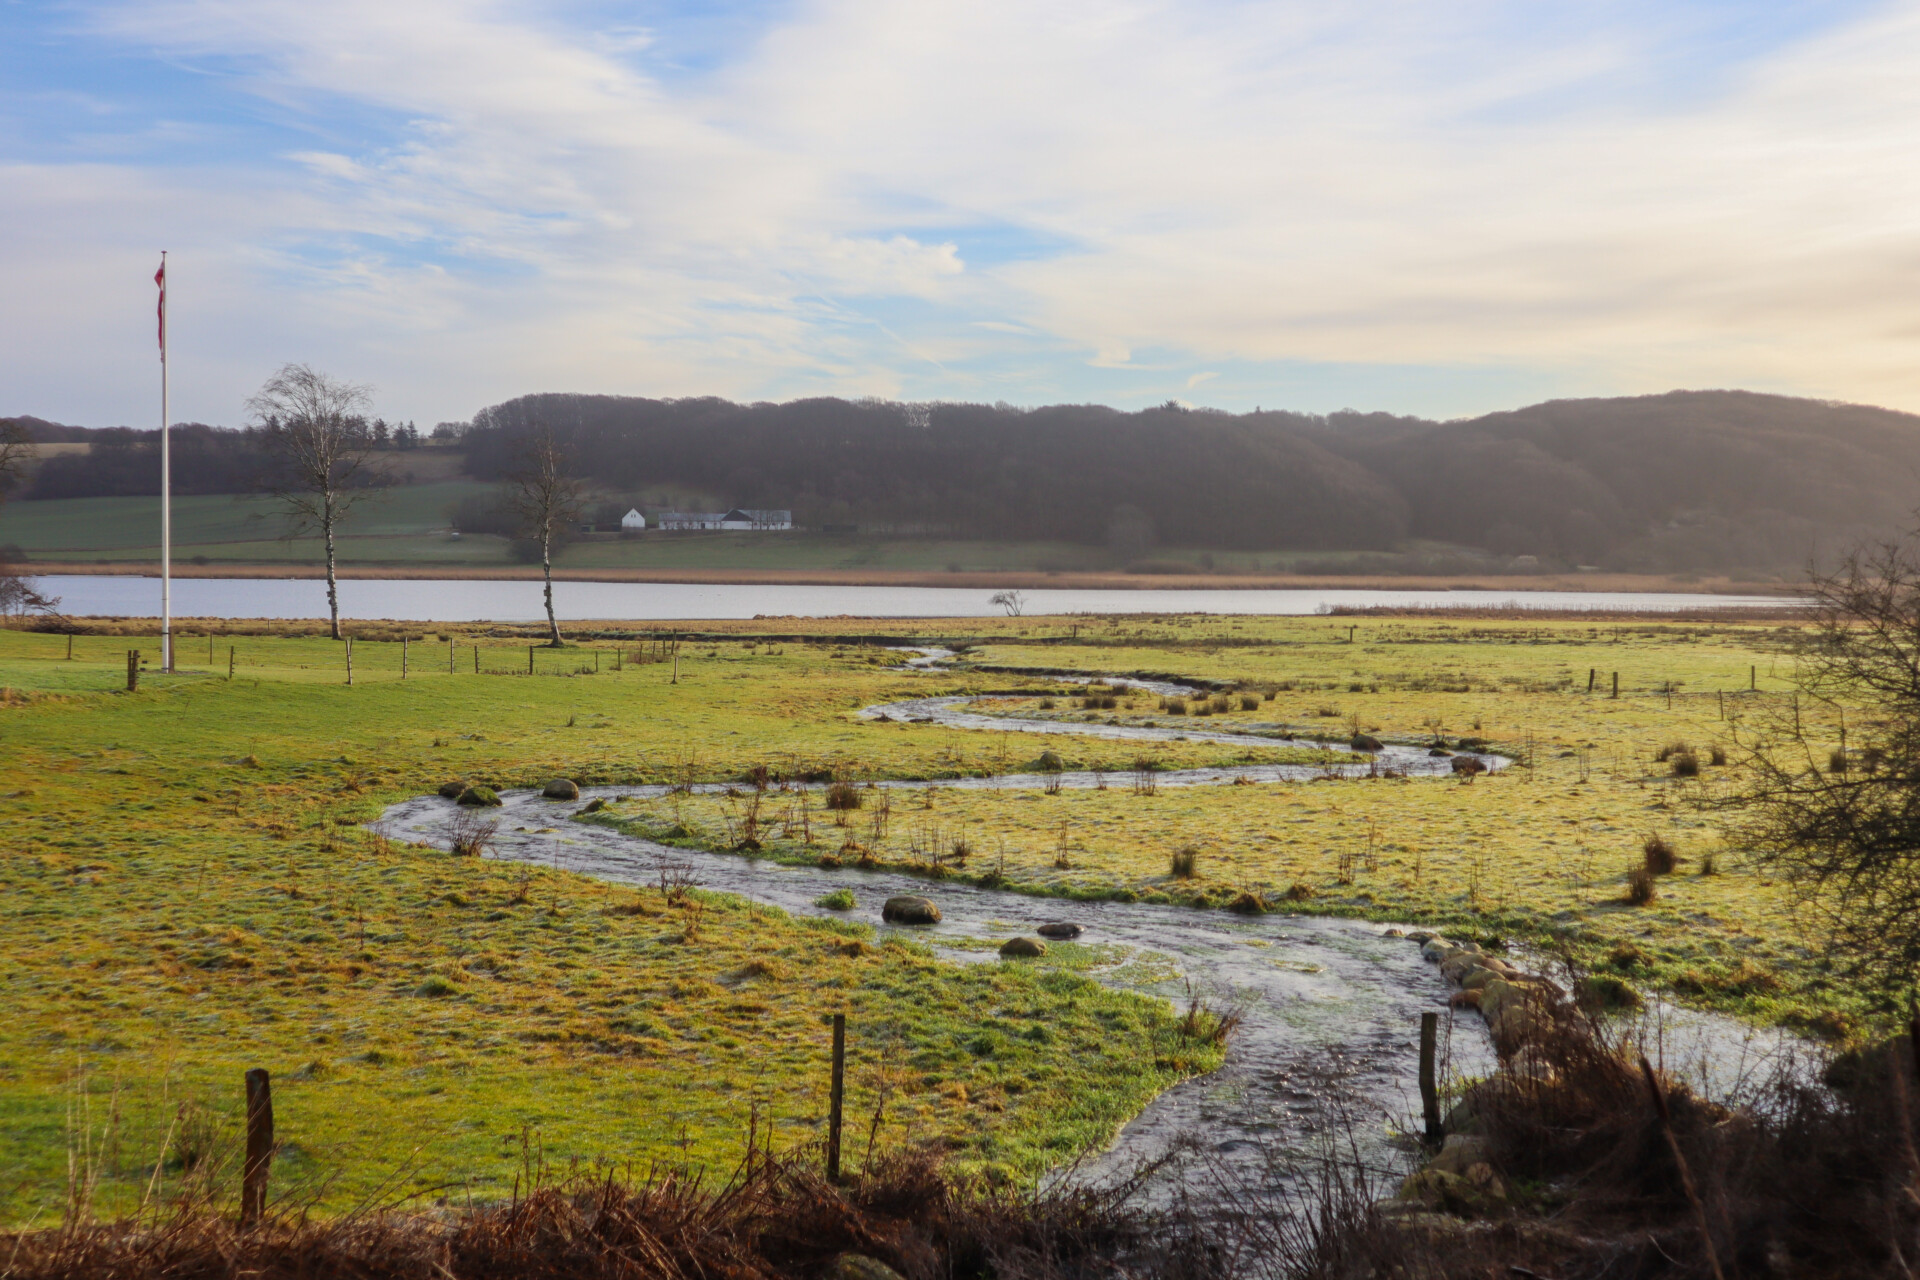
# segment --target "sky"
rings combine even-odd
[[[1561,397],[1733,386],[1920,410],[1920,3],[1647,0],[1414,3],[1271,0],[752,0],[703,4],[414,0],[0,0],[0,410],[93,426],[159,419],[152,272],[170,251],[173,417],[238,425],[246,398],[278,365],[296,360],[371,387],[383,415],[430,424],[540,390],[777,401],[816,394],[896,399],[1379,410],[1449,419]]]

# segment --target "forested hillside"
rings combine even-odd
[[[793,508],[797,523],[973,538],[1064,541],[1106,547],[1117,565],[1152,559],[1155,547],[1374,552],[1376,565],[1446,571],[1445,552],[1405,550],[1442,542],[1506,557],[1536,556],[1544,568],[1585,564],[1641,571],[1735,570],[1794,572],[1812,556],[1905,527],[1920,504],[1920,417],[1876,408],[1738,392],[1704,391],[1631,398],[1558,401],[1451,423],[1376,414],[1224,413],[1169,405],[1131,413],[1083,404],[1037,408],[820,399],[743,405],[713,398],[668,400],[565,394],[530,395],[481,411],[463,440],[466,473],[487,482],[507,475],[522,427],[550,423],[570,451],[575,469],[605,498],[625,500],[665,489],[711,494],[730,506]],[[156,492],[155,432],[86,432],[26,419],[38,440],[91,440],[92,450],[46,457],[33,472],[28,499]],[[180,493],[242,492],[260,475],[257,434],[191,426],[176,434],[175,479]]]

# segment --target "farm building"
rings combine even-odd
[[[670,511],[658,513],[656,526],[663,531],[713,530],[730,531],[761,531],[790,530],[792,526],[792,511],[784,509],[735,509],[715,513]]]
[[[646,518],[636,509],[630,509],[621,519],[620,524],[622,531],[641,531],[647,527]]]

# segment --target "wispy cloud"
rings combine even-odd
[[[737,12],[709,66],[673,54],[681,25],[717,19],[662,8],[596,25],[592,10],[511,3],[116,0],[81,10],[30,7],[25,23],[50,52],[42,80],[0,98],[20,144],[0,153],[0,268],[39,305],[0,317],[0,369],[15,409],[91,421],[139,419],[147,401],[142,267],[160,246],[177,250],[182,399],[190,415],[225,421],[273,363],[306,358],[380,385],[390,410],[430,421],[531,389],[769,396],[829,392],[1024,399],[1135,397],[1142,370],[1232,403],[1463,412],[1534,396],[1744,384],[1920,407],[1911,264],[1920,260],[1920,4],[1777,10],[1714,5],[1320,4],[828,0]]]

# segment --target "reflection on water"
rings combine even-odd
[[[555,585],[556,609],[562,618],[648,621],[798,617],[890,618],[999,616],[988,589],[663,583],[562,582]],[[1372,591],[1307,588],[1278,590],[1036,590],[1023,592],[1027,614],[1202,613],[1249,615],[1309,615],[1334,607],[1470,606],[1656,612],[1793,605],[1791,598],[1649,593],[1468,591]],[[344,579],[339,585],[342,615],[354,619],[525,622],[545,617],[539,581]],[[178,617],[318,618],[326,616],[325,586],[321,580],[193,578],[173,579],[173,612]],[[63,612],[79,616],[158,616],[158,578],[102,575],[49,575],[40,579],[44,590],[61,598]]]

